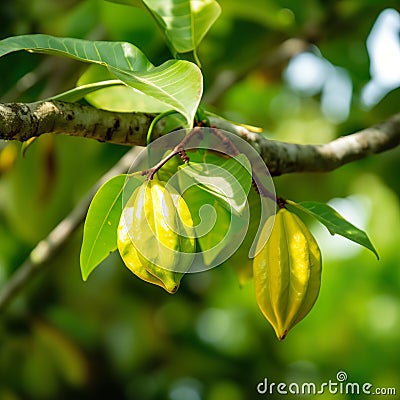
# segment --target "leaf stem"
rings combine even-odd
[[[146,146],[149,146],[152,140],[152,136],[154,129],[154,128],[159,121],[165,117],[171,115],[175,113],[178,113],[174,110],[169,110],[157,115],[152,121],[149,127],[146,138]]]
[[[149,146],[152,141],[152,137],[154,129],[157,123],[163,118],[177,112],[174,110],[168,110],[168,111],[158,114],[152,121],[150,125],[147,133],[146,140],[147,152],[148,160],[150,160],[150,148]]]

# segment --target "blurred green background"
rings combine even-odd
[[[375,387],[397,387],[397,395],[388,398],[400,398],[400,258],[399,254],[400,234],[400,148],[343,167],[329,174],[295,174],[275,178],[277,194],[296,201],[313,200],[328,202],[357,226],[366,230],[381,256],[379,263],[368,250],[327,233],[326,228],[310,223],[323,252],[323,273],[321,293],[313,311],[280,343],[255,303],[252,281],[240,289],[235,272],[225,267],[185,277],[177,294],[171,295],[134,277],[123,265],[117,253],[110,256],[84,284],[78,267],[82,227],[49,265],[0,316],[0,399],[103,399],[237,400],[267,398],[256,391],[257,384],[267,378],[269,382],[335,382],[337,371],[346,371],[349,382],[369,382]],[[363,129],[400,111],[400,54],[398,1],[350,0],[299,0],[221,0],[222,14],[198,50],[205,77],[205,100],[210,108],[232,120],[263,127],[269,138],[304,143],[324,143],[341,135]],[[4,285],[38,241],[44,238],[99,178],[128,149],[77,138],[47,136],[39,139],[22,158],[19,143],[0,142],[0,286]],[[100,40],[127,40],[140,47],[155,65],[170,57],[162,35],[145,11],[96,0],[2,0],[0,7],[0,38],[21,34],[40,33]],[[86,66],[74,61],[19,52],[0,59],[0,97],[3,102],[34,101],[73,87]],[[336,394],[336,399],[365,398],[357,395]],[[328,392],[320,398],[333,398]],[[276,393],[268,398],[282,398]]]

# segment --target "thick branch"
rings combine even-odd
[[[47,101],[28,104],[13,103],[9,104],[0,104],[0,139],[25,141],[32,137],[47,133],[54,133],[85,137],[107,142],[129,145],[144,145],[148,128],[153,116],[148,114],[138,113],[115,113],[73,103],[68,103],[56,101]],[[273,176],[294,172],[327,172],[335,169],[345,164],[365,157],[371,154],[379,153],[394,148],[400,144],[400,113],[380,124],[322,145],[309,145],[288,143],[267,139],[261,135],[249,131],[245,128],[215,117],[211,118],[211,122],[217,127],[237,134],[250,143],[260,154]]]
[[[145,145],[145,138],[150,124],[154,116],[142,113],[123,113],[111,112],[77,104],[58,101],[45,101],[32,103],[16,103],[0,104],[0,139],[26,141],[31,138],[39,136],[45,133],[51,133],[85,137],[105,142],[133,145]]]

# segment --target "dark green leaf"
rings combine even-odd
[[[19,50],[65,56],[82,61],[106,66],[113,76],[118,78],[126,84],[146,95],[151,97],[184,115],[189,126],[192,126],[194,117],[202,95],[202,75],[200,69],[193,63],[182,60],[170,60],[155,68],[140,50],[132,44],[125,42],[114,42],[92,41],[69,38],[61,38],[40,34],[11,37],[0,41],[0,57]]]
[[[91,41],[72,38],[61,38],[43,34],[33,34],[10,37],[0,41],[0,57],[13,52],[23,50],[30,52],[34,52],[55,55],[59,55],[75,59],[86,62],[95,63],[120,69],[130,71],[147,71],[154,67],[143,53],[135,46],[126,42]]]
[[[129,190],[132,191],[143,182],[135,178],[131,178],[127,181],[127,175],[117,175],[102,185],[94,197],[90,205],[85,222],[83,235],[83,239],[80,257],[80,261],[82,277],[86,281],[91,272],[112,252],[116,250],[117,246],[117,229],[123,206],[122,201],[122,194],[127,182],[129,185]]]
[[[288,200],[288,209],[293,208],[298,209],[318,219],[323,224],[324,224],[332,235],[338,234],[371,250],[379,260],[379,255],[365,232],[357,228],[341,216],[338,212],[328,205],[324,203],[308,201],[298,203]]]

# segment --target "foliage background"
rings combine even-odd
[[[399,383],[400,367],[398,352],[400,341],[400,277],[398,246],[400,239],[399,179],[400,155],[398,149],[341,168],[329,174],[296,174],[275,178],[277,193],[289,199],[329,201],[358,226],[367,230],[381,257],[379,263],[367,250],[329,235],[322,227],[312,225],[325,257],[321,294],[311,314],[280,344],[257,307],[251,283],[240,289],[233,270],[222,268],[185,277],[178,293],[172,296],[135,278],[122,264],[117,254],[110,256],[84,284],[79,269],[79,252],[82,230],[77,232],[67,246],[0,318],[0,399],[86,399],[97,398],[199,400],[263,398],[256,391],[256,385],[266,377],[271,382],[325,382],[336,377],[338,370],[346,371],[351,382],[370,382],[376,387],[392,387]],[[370,78],[366,39],[379,13],[390,6],[396,8],[396,1],[349,0],[335,1],[221,0],[222,15],[199,48],[205,77],[206,93],[216,111],[236,121],[264,127],[269,138],[306,143],[324,142],[380,121],[398,110],[399,90],[394,90],[369,111],[362,106],[360,99],[363,88]],[[67,213],[96,180],[118,160],[127,148],[73,138],[48,136],[40,138],[22,159],[19,143],[0,143],[0,286],[4,284],[33,248]],[[162,36],[145,11],[96,0],[34,0],[4,0],[0,6],[0,38],[19,34],[40,33],[100,40],[127,40],[141,48],[155,65],[170,57]],[[323,95],[318,88],[313,92],[298,90],[288,83],[287,60],[275,63],[274,52],[289,38],[298,38],[314,44],[329,63],[346,71],[352,82],[352,97],[347,117],[334,118],[321,108]],[[0,91],[3,101],[34,101],[71,88],[86,67],[74,61],[19,52],[0,59]],[[228,89],[216,94],[228,76],[240,77]],[[334,109],[343,99],[336,100],[330,105]],[[304,78],[312,72],[303,69]]]

